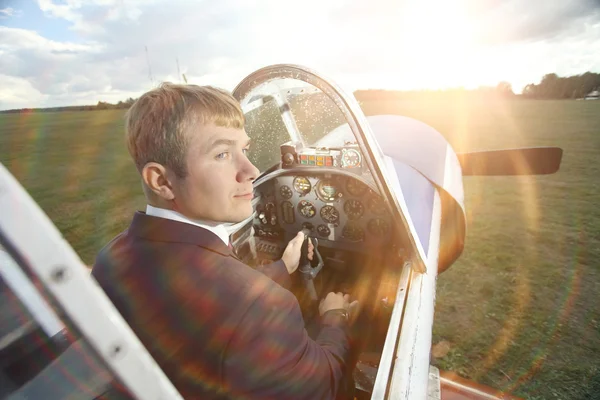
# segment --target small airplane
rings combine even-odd
[[[247,76],[233,91],[246,116],[246,130],[254,145],[249,157],[262,172],[254,183],[253,215],[245,221],[227,226],[238,257],[252,267],[280,258],[287,242],[301,229],[314,244],[316,257],[310,262],[306,257],[307,241],[292,290],[300,304],[309,334],[315,325],[319,297],[331,291],[349,292],[362,306],[353,326],[361,344],[353,373],[356,399],[492,399],[513,398],[499,391],[454,377],[430,365],[432,333],[437,276],[450,267],[462,254],[466,232],[463,175],[505,175],[552,174],[559,170],[562,154],[561,148],[532,148],[456,154],[444,137],[430,126],[408,117],[385,115],[365,117],[356,101],[330,80],[303,66],[281,64],[264,67]],[[84,264],[48,218],[6,168],[0,164],[0,316],[0,399],[180,399],[178,392],[93,279]]]

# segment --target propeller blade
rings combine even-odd
[[[557,147],[538,147],[536,148],[525,148],[485,151],[462,153],[457,154],[460,163],[462,168],[463,176],[481,175],[486,176],[511,175],[535,175],[552,174],[558,171],[561,162],[563,150]]]

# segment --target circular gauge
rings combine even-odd
[[[342,158],[342,166],[346,168],[355,168],[360,166],[361,162],[361,156],[358,150],[354,149],[346,149],[343,151]]]
[[[361,197],[368,190],[368,186],[362,182],[358,180],[350,178],[347,182],[346,189],[350,195],[357,197]]]
[[[368,228],[369,232],[375,236],[379,237],[383,237],[389,233],[390,227],[389,222],[383,219],[379,218],[371,219],[368,224]]]
[[[358,219],[363,215],[364,211],[364,207],[363,204],[358,200],[353,199],[346,201],[346,202],[344,206],[344,210],[350,220],[354,220]]]
[[[325,206],[320,209],[320,214],[323,220],[328,223],[334,224],[338,223],[339,219],[339,213],[338,211],[335,207],[328,205]]]
[[[346,225],[343,229],[342,234],[343,237],[348,240],[354,242],[362,241],[364,237],[364,232],[362,228],[358,226],[351,223]]]
[[[280,194],[283,199],[290,199],[293,195],[292,189],[288,186],[284,185],[280,187]]]
[[[317,226],[317,232],[320,236],[324,237],[328,237],[329,236],[331,232],[329,228],[325,225],[322,224]]]
[[[340,194],[337,188],[332,181],[328,179],[320,180],[317,186],[317,194],[322,200],[327,202],[331,202],[337,199]]]
[[[293,186],[296,191],[302,195],[305,195],[311,191],[311,184],[309,180],[307,178],[303,177],[296,177],[293,182]]]
[[[384,203],[382,199],[378,196],[374,195],[369,199],[367,204],[370,211],[378,215],[382,215],[386,213],[386,208]]]
[[[304,200],[301,200],[298,205],[297,207],[300,214],[306,218],[312,218],[316,214],[316,210],[314,205],[308,201]]]

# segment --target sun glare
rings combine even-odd
[[[463,0],[424,0],[422,1],[413,1],[402,11],[402,24],[397,33],[400,37],[400,47],[397,60],[402,66],[403,71],[396,81],[392,81],[389,85],[404,88],[427,88],[434,89],[447,87],[466,86],[477,84],[478,77],[473,75],[473,69],[468,65],[475,51],[474,30],[474,25],[470,19],[467,6]]]

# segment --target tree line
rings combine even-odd
[[[466,95],[488,97],[519,97],[533,99],[574,99],[583,98],[593,91],[600,90],[600,73],[587,72],[580,75],[561,77],[554,73],[544,75],[540,83],[536,84],[531,83],[525,86],[520,96],[514,94],[511,84],[507,82],[501,82],[495,87],[483,87],[473,90],[467,90],[463,88],[440,90],[399,91],[380,89],[358,90],[353,93],[358,101],[412,98],[442,99],[458,95]],[[54,112],[61,111],[87,111],[98,110],[127,109],[136,101],[132,97],[114,104],[100,101],[95,105],[69,106],[42,108],[28,108],[0,111],[0,113]]]
[[[482,87],[472,90],[458,88],[441,90],[395,91],[374,89],[370,90],[359,90],[354,93],[356,98],[360,101],[378,100],[409,99],[422,99],[433,100],[438,99],[443,100],[458,96],[465,96],[489,98],[499,97],[504,98],[508,97],[534,99],[577,99],[584,98],[592,92],[600,90],[600,73],[587,72],[580,75],[561,77],[554,73],[544,75],[539,84],[530,83],[524,87],[521,95],[515,94],[510,83],[501,81],[496,87]]]
[[[30,108],[16,109],[0,111],[0,113],[18,113],[41,112],[49,112],[72,111],[86,111],[103,110],[126,109],[130,108],[135,101],[133,98],[129,98],[124,101],[120,101],[115,104],[100,101],[95,105],[66,106],[55,107],[39,108]]]
[[[583,98],[593,91],[600,90],[600,73],[585,72],[584,74],[566,77],[559,77],[556,73],[545,74],[539,84],[529,84],[524,87],[522,94],[523,97],[535,99],[576,99]]]

